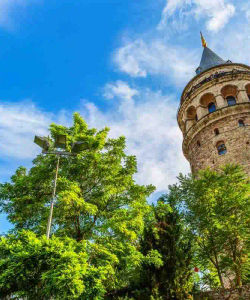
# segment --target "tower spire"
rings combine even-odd
[[[205,39],[202,34],[202,32],[200,32],[202,44],[202,45],[205,49],[207,46],[206,40]]]

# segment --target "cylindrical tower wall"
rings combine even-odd
[[[189,161],[193,172],[209,167],[217,169],[222,165],[229,163],[236,163],[242,165],[250,176],[250,75],[250,67],[240,64],[226,64],[214,67],[197,76],[189,82],[182,94],[181,105],[178,112],[178,122],[183,134],[183,150],[184,154]]]

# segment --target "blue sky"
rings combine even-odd
[[[38,134],[46,134],[48,125],[52,121],[70,125],[72,112],[79,111],[84,116],[90,125],[100,128],[108,125],[111,129],[110,136],[126,135],[129,153],[137,155],[139,171],[135,179],[142,184],[154,183],[159,193],[167,189],[168,184],[174,183],[179,172],[189,173],[189,166],[182,154],[181,148],[182,136],[176,123],[176,113],[180,95],[184,86],[194,75],[194,71],[199,63],[202,51],[199,34],[201,29],[208,41],[208,46],[225,59],[249,64],[250,56],[249,36],[250,28],[250,5],[248,0],[140,0],[136,1],[122,0],[0,0],[0,165],[0,182],[7,181],[19,165],[31,166],[32,158],[40,151],[33,143],[33,135]],[[0,215],[0,232],[4,232],[10,227],[4,215]]]

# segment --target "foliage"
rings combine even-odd
[[[83,286],[76,289],[85,291],[85,299],[94,299],[94,291],[98,296],[101,290],[104,294],[103,282],[105,281],[105,291],[121,288],[127,285],[128,280],[133,276],[135,270],[140,264],[143,256],[138,249],[138,237],[142,233],[144,225],[143,219],[149,208],[146,199],[154,190],[154,186],[142,186],[135,183],[133,177],[137,170],[136,158],[125,154],[125,137],[114,139],[108,138],[108,128],[98,131],[94,129],[90,129],[77,112],[74,116],[74,122],[72,128],[54,124],[50,125],[50,140],[52,146],[56,135],[63,134],[67,135],[67,151],[71,151],[72,143],[77,142],[83,142],[84,147],[78,155],[61,157],[58,177],[57,194],[54,210],[52,232],[53,236],[72,239],[80,244],[86,243],[86,247],[87,263],[91,267],[86,273]],[[12,177],[10,183],[0,184],[0,203],[1,211],[7,213],[9,219],[14,225],[14,234],[23,229],[34,231],[40,238],[45,233],[55,173],[56,159],[55,155],[39,155],[33,162],[33,166],[30,170],[20,167]],[[50,274],[48,270],[42,277],[52,283],[49,278],[54,276],[53,267]],[[18,243],[18,235],[16,235],[16,242],[10,237],[6,238],[12,243]],[[42,255],[38,254],[38,264]],[[33,251],[28,251],[31,256]],[[11,255],[9,259],[15,259]],[[46,289],[50,286],[48,282]],[[54,150],[53,145],[50,150]],[[45,241],[41,241],[45,246]]]
[[[121,255],[120,259],[125,261],[119,262],[119,258],[106,248],[88,241],[84,241],[78,242],[73,239],[67,237],[63,238],[54,236],[49,240],[44,236],[38,237],[31,231],[24,230],[16,234],[11,234],[0,239],[0,293],[1,297],[11,296],[14,297],[27,297],[27,299],[76,299],[82,299],[87,300],[108,298],[109,292],[118,288],[126,282],[117,276],[116,268],[123,270],[128,276],[127,280],[135,273],[135,265],[138,266],[143,259],[141,254],[133,249],[133,253],[128,252],[127,256]],[[145,257],[146,261],[154,258]],[[128,251],[130,250],[124,245]]]
[[[107,139],[108,128],[98,131],[94,129],[88,129],[87,124],[76,112],[74,116],[74,123],[72,127],[68,128],[60,125],[52,124],[50,130],[53,139],[58,134],[65,134],[67,138],[67,150],[71,151],[72,142],[80,141],[84,143],[84,149],[77,156],[61,157],[57,190],[57,201],[54,216],[54,223],[53,230],[55,234],[62,236],[66,235],[79,241],[83,239],[106,239],[113,236],[130,240],[134,240],[143,226],[143,215],[147,206],[146,198],[155,189],[151,186],[140,186],[134,183],[133,175],[137,171],[136,158],[125,154],[125,138]],[[1,184],[0,189],[1,209],[8,214],[9,220],[15,225],[15,229],[30,229],[38,233],[44,233],[46,225],[51,197],[56,163],[56,157],[49,155],[39,155],[33,162],[34,166],[28,171],[21,166],[12,177],[10,183]]]
[[[54,237],[48,241],[45,237],[38,239],[34,233],[26,231],[22,231],[18,236],[12,235],[6,237],[2,237],[0,241],[0,292],[1,296],[6,296],[14,293],[18,297],[28,297],[28,299],[44,299],[52,296],[56,299],[74,299],[84,292],[85,287],[81,279],[86,276],[87,270],[87,260],[86,247],[85,243],[77,244],[74,240],[66,238],[64,241]]]
[[[141,251],[145,256],[153,250],[159,253],[163,264],[144,264],[142,271],[142,283],[146,290],[150,288],[149,292],[152,296],[164,299],[188,299],[188,293],[192,290],[193,272],[191,263],[193,254],[192,243],[189,232],[183,221],[182,214],[179,212],[175,202],[175,196],[173,192],[168,195],[162,196],[158,201],[157,205],[153,207],[153,217],[148,219],[145,228],[143,238],[141,242]]]
[[[249,261],[247,257],[249,250],[247,243],[248,239],[249,209],[249,182],[245,174],[239,166],[229,165],[217,172],[208,169],[200,172],[198,177],[191,176],[189,177],[179,176],[180,184],[172,187],[171,190],[175,192],[180,203],[182,203],[187,222],[191,228],[197,242],[196,261],[203,273],[203,278],[208,280],[207,284],[214,286],[218,286],[218,282],[222,288],[228,285],[229,281],[232,287],[238,287],[242,285],[242,282],[246,282],[247,268],[249,271]]]
[[[188,299],[193,286],[193,275],[192,260],[193,254],[192,243],[192,239],[188,230],[185,225],[182,214],[178,210],[177,206],[175,202],[175,197],[174,193],[160,197],[156,205],[151,205],[151,211],[145,219],[145,225],[143,234],[140,243],[140,250],[144,258],[136,276],[131,281],[129,286],[126,290],[120,291],[120,296],[125,297],[125,296],[135,299]],[[113,299],[117,299],[117,295]]]

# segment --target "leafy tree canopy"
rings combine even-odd
[[[156,205],[152,204],[150,212],[146,216],[144,230],[140,240],[140,251],[145,258],[137,269],[127,288],[115,291],[112,299],[117,299],[118,295],[122,299],[176,299],[181,300],[188,299],[194,283],[194,275],[192,262],[193,256],[193,247],[192,236],[189,230],[186,226],[183,218],[183,214],[179,212],[175,199],[174,192],[161,197],[158,201]]]
[[[185,213],[186,220],[196,238],[197,246],[197,262],[204,273],[203,279],[208,278],[210,283],[215,285],[219,282],[221,287],[235,286],[240,287],[242,283],[247,281],[247,268],[249,268],[249,261],[247,258],[248,249],[249,205],[250,186],[246,173],[242,171],[241,167],[233,165],[227,165],[218,172],[208,169],[200,172],[198,177],[191,176],[187,177],[183,176],[179,176],[179,184],[171,187],[172,192],[174,192]]]
[[[151,215],[146,221],[143,237],[141,241],[141,250],[144,255],[146,255],[152,251],[158,251],[162,260],[162,265],[152,264],[144,264],[142,269],[140,278],[142,286],[144,287],[144,296],[150,294],[156,299],[176,299],[180,300],[189,298],[189,292],[191,292],[193,284],[193,270],[192,266],[193,250],[192,236],[185,224],[182,213],[178,209],[174,193],[171,191],[168,195],[164,195],[158,200],[157,205],[153,205]]]
[[[136,158],[125,154],[125,138],[111,139],[107,138],[108,128],[98,131],[94,129],[88,129],[87,125],[77,112],[74,116],[74,124],[70,128],[54,124],[50,126],[51,139],[54,139],[57,134],[65,134],[67,138],[67,150],[71,152],[71,144],[76,141],[83,141],[86,145],[85,150],[81,151],[77,156],[61,157],[58,179],[56,207],[54,211],[53,233],[60,237],[66,235],[79,241],[85,239],[98,240],[102,239],[106,240],[115,236],[119,239],[135,240],[143,225],[142,219],[147,208],[146,197],[150,195],[155,188],[151,186],[141,186],[135,183],[133,177],[137,170]],[[45,232],[51,197],[56,163],[56,157],[52,155],[39,155],[33,162],[34,166],[28,171],[21,166],[12,177],[10,183],[0,184],[1,211],[7,213],[9,219],[15,226],[15,230],[24,229],[29,229],[39,234]]]
[[[105,282],[111,277],[114,272],[110,263],[117,259],[109,253],[105,253],[102,249],[98,249],[102,255],[101,265],[93,265],[91,259],[91,255],[94,256],[97,249],[87,242],[78,242],[69,238],[61,238],[53,237],[48,241],[45,236],[39,238],[33,233],[29,231],[23,231],[16,235],[12,235],[0,238],[0,292],[1,298],[11,295],[17,299],[24,297],[31,299],[43,300],[52,298],[53,299],[100,299],[103,295],[105,291]]]
[[[97,268],[102,268],[104,260],[107,273],[105,278],[109,278],[114,275],[113,279],[108,281],[105,286],[106,290],[111,290],[117,287],[126,286],[135,269],[141,262],[143,256],[138,249],[138,237],[142,233],[144,225],[144,216],[149,209],[146,199],[154,190],[153,186],[144,186],[136,184],[133,177],[137,170],[136,157],[125,154],[125,137],[114,139],[108,138],[108,128],[99,131],[95,129],[89,129],[84,120],[76,112],[72,128],[54,124],[50,125],[50,134],[51,146],[57,134],[63,134],[67,136],[67,151],[71,151],[72,143],[77,141],[84,142],[84,148],[77,156],[61,156],[58,178],[57,193],[53,217],[52,235],[59,238],[69,238],[81,243],[86,243],[87,248],[82,251],[87,253],[87,263]],[[11,178],[11,182],[0,185],[0,203],[1,211],[7,213],[9,219],[14,225],[13,234],[17,233],[16,242],[11,238],[10,243],[18,243],[18,231],[25,229],[33,231],[36,235],[35,239],[45,234],[57,158],[53,155],[44,155],[40,154],[33,162],[33,166],[29,171],[21,166]],[[47,249],[45,241],[41,241],[42,245]],[[107,268],[106,257],[110,257]],[[41,257],[39,251],[37,264]],[[60,241],[55,239],[51,243]],[[83,286],[77,290],[84,290]],[[91,269],[92,274],[97,272]],[[2,241],[7,244],[7,239]],[[50,150],[54,150],[52,145]],[[33,255],[31,251],[28,255]]]

